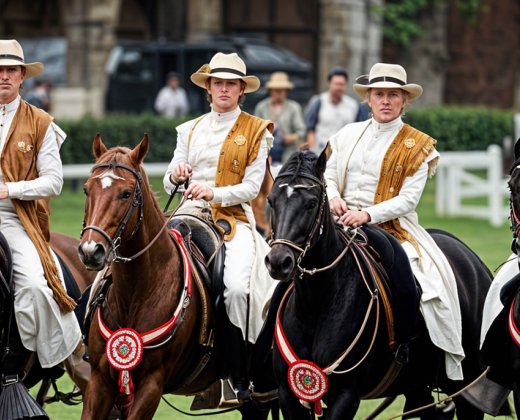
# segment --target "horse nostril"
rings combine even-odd
[[[294,266],[294,257],[293,259],[292,255],[286,255],[281,264],[281,268],[283,273],[289,274],[293,270]]]
[[[93,254],[92,255],[95,260],[100,261],[104,259],[105,255],[105,249],[103,245],[98,243],[98,244],[95,245]]]

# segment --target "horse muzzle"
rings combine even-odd
[[[281,244],[274,244],[272,247],[270,252],[265,256],[265,263],[271,277],[278,280],[285,281],[289,281],[292,279],[296,269],[296,259],[293,250]]]
[[[110,258],[111,252],[107,252],[107,250],[103,244],[93,241],[89,241],[87,242],[82,242],[78,247],[78,253],[81,260],[85,266],[89,271],[100,271],[110,262]]]

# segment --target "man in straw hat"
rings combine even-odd
[[[378,225],[398,239],[407,254],[413,273],[421,285],[423,292],[420,305],[433,343],[445,351],[446,369],[449,378],[459,380],[463,378],[461,363],[464,357],[461,341],[461,315],[454,275],[446,258],[431,237],[418,223],[416,209],[425,186],[427,178],[433,174],[439,158],[434,139],[404,123],[401,118],[406,106],[422,94],[422,87],[416,84],[408,83],[405,69],[401,65],[377,63],[371,69],[367,79],[353,85],[354,90],[359,97],[366,101],[371,110],[372,118],[366,121],[347,125],[330,139],[332,153],[326,169],[327,189],[331,210],[341,223],[354,228],[364,225]],[[400,283],[392,289],[396,296],[396,336],[398,344],[396,358],[397,362],[406,363],[409,350],[408,343],[414,336],[419,303],[413,277],[401,273]]]
[[[1,147],[0,204],[0,228],[12,251],[15,298],[14,305],[15,315],[23,345],[29,350],[37,352],[41,367],[48,368],[54,366],[70,356],[81,344],[81,332],[73,310],[76,304],[67,294],[58,274],[58,269],[47,242],[49,238],[49,214],[46,199],[59,194],[63,183],[59,147],[64,139],[64,134],[52,121],[52,117],[45,112],[21,99],[20,92],[23,81],[42,72],[44,67],[42,63],[26,63],[21,45],[15,40],[0,40],[0,141]]]
[[[287,73],[279,71],[271,74],[270,78],[265,85],[269,92],[269,97],[262,100],[255,107],[254,114],[259,117],[273,121],[275,126],[275,137],[273,147],[271,151],[272,162],[280,164],[285,162],[292,153],[298,150],[298,144],[304,140],[306,129],[302,109],[298,102],[287,98],[288,92],[294,88],[293,82],[291,82]],[[276,148],[279,153],[272,154]]]
[[[211,107],[211,112],[177,127],[177,142],[175,151],[164,178],[164,185],[167,192],[171,192],[175,185],[191,181],[183,196],[189,199],[181,210],[185,212],[187,207],[205,207],[209,205],[214,223],[225,226],[224,304],[229,319],[225,324],[225,332],[229,345],[230,376],[239,401],[247,400],[250,396],[246,359],[246,342],[254,343],[262,325],[261,312],[264,296],[273,281],[268,277],[263,259],[268,251],[268,246],[255,230],[255,221],[249,204],[258,194],[266,172],[266,161],[272,137],[273,124],[269,121],[258,118],[241,111],[240,106],[245,94],[256,91],[261,84],[257,76],[247,75],[245,63],[236,53],[227,54],[218,53],[190,77],[193,83],[206,90]]]

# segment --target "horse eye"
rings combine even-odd
[[[88,193],[86,187],[83,187],[83,192],[85,196],[88,196]]]
[[[124,190],[122,193],[122,197],[123,199],[127,199],[131,197],[132,193],[130,190]]]
[[[311,209],[315,208],[317,204],[317,200],[316,199],[312,199],[307,202],[307,209]]]

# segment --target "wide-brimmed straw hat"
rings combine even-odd
[[[265,87],[268,89],[287,89],[289,90],[294,88],[294,84],[290,80],[288,74],[285,72],[279,71],[271,74],[270,79],[266,82]]]
[[[23,50],[18,41],[12,39],[10,40],[0,40],[0,66],[22,66],[26,68],[25,79],[33,77],[41,73],[45,67],[41,62],[25,63]]]
[[[420,85],[416,84],[407,83],[407,75],[405,69],[401,66],[396,64],[376,63],[372,67],[368,76],[368,81],[363,75],[358,78],[353,86],[353,88],[357,95],[363,99],[365,99],[367,91],[372,88],[398,88],[408,92],[410,101],[415,99],[422,95],[423,89]]]
[[[238,79],[242,80],[246,83],[246,87],[243,93],[248,93],[256,91],[260,86],[260,80],[255,76],[246,76],[246,66],[243,60],[235,53],[226,54],[219,52],[214,55],[209,63],[210,64],[205,64],[190,76],[191,81],[199,87],[206,88],[206,80],[211,77],[222,79]]]

